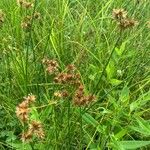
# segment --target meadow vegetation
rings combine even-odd
[[[148,150],[150,147],[150,45],[150,0],[33,0],[0,0],[0,150],[104,150]]]

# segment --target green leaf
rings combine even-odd
[[[144,105],[149,101],[150,101],[150,92],[148,92],[140,96],[137,100],[133,101],[130,105],[130,110],[131,112],[137,109],[142,107]]]
[[[94,81],[97,74],[96,72],[95,74],[93,74],[89,75],[89,79],[93,81]]]
[[[93,126],[93,127],[97,127],[99,124],[90,114],[86,113],[83,115],[82,116],[83,120],[87,123]]]
[[[130,92],[128,87],[126,85],[122,90],[120,96],[120,100],[123,102],[128,102],[128,101],[130,97],[129,96],[129,92]]]
[[[30,119],[33,120],[39,120],[39,115],[35,107],[32,107],[31,110],[30,115],[31,113]]]
[[[112,79],[114,77],[116,69],[113,61],[109,61],[111,62],[107,65],[106,69],[107,77],[108,79]]]
[[[115,48],[116,53],[120,56],[122,55],[125,49],[126,45],[127,42],[123,42],[121,46],[119,47],[121,48]]]
[[[103,133],[105,129],[105,127],[101,125],[99,125],[99,124],[90,114],[86,113],[83,115],[82,116],[83,120],[88,124],[89,124],[96,128],[98,132]]]
[[[25,143],[17,142],[14,143],[10,142],[11,143],[6,143],[8,144],[16,150],[32,150],[32,149],[29,143]]]
[[[134,150],[138,148],[142,148],[141,147],[150,145],[150,141],[119,141],[121,142],[117,142],[122,148],[126,150],[131,150],[129,149],[133,150],[132,149]]]
[[[128,130],[127,129],[123,129],[120,131],[116,134],[115,133],[115,138],[118,140],[122,138],[123,136],[127,134]]]
[[[118,85],[122,83],[122,80],[115,79],[111,79],[110,82],[113,86],[114,86]]]
[[[135,131],[140,133],[145,136],[150,136],[150,125],[149,121],[145,120],[141,118],[136,118],[137,125],[133,126],[130,126],[131,129]]]

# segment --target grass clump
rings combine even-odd
[[[11,0],[1,0],[0,3],[0,69],[0,131],[0,149],[26,149],[31,150],[58,149],[73,150],[80,149],[93,150],[116,149],[120,150],[129,149],[149,149],[150,123],[149,109],[150,91],[150,36],[149,32],[150,4],[148,1],[125,1],[121,0],[117,1],[109,0],[98,1],[82,0],[54,0],[50,1],[46,0],[37,1]]]

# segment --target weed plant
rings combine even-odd
[[[32,1],[18,0],[0,0],[0,150],[104,150],[124,150],[133,149],[148,150],[150,147],[150,62],[150,4],[149,0],[36,0]]]

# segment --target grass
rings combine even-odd
[[[148,150],[150,143],[149,139],[150,135],[150,118],[149,114],[150,94],[150,30],[147,25],[150,17],[150,4],[148,0],[139,1],[137,0],[115,0],[94,0],[96,1],[88,0],[35,0],[33,7],[28,9],[17,5],[16,0],[0,0],[0,9],[5,13],[4,20],[0,27],[0,99],[0,149],[37,150],[53,149],[76,150],[100,150],[109,149],[118,150],[135,149]],[[67,65],[72,63],[76,66],[78,75],[80,74],[82,84],[84,85],[86,95],[93,94],[97,99],[86,106],[78,106],[74,105],[72,95],[76,92],[75,87],[54,83],[54,75],[48,74],[42,61],[45,57],[56,60],[59,64],[59,71],[64,72]],[[17,117],[15,111],[18,104],[22,102],[24,96],[26,96],[31,93],[36,96],[36,102],[30,106],[30,120],[36,120],[41,121],[45,135],[45,139],[40,139],[33,137],[30,141],[22,142],[20,136],[23,130],[27,130],[27,125],[22,124]],[[112,11],[117,8],[123,8],[127,11],[130,18],[135,18],[139,23],[137,26],[121,31],[116,22],[112,17]],[[40,12],[41,16],[39,20],[31,17],[30,25],[30,29],[24,29],[20,26],[23,20],[27,15],[33,16],[35,12]],[[55,92],[64,88],[69,91],[69,98],[56,98],[54,95]]]

